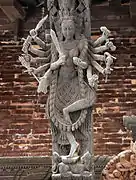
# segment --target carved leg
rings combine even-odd
[[[79,100],[75,102],[69,106],[63,109],[64,118],[67,120],[70,120],[71,122],[70,118],[69,113],[72,112],[80,110],[87,108],[90,108],[88,107],[92,106],[95,101],[96,97],[94,95],[94,99],[85,99]],[[70,152],[68,156],[66,157],[73,157],[74,154],[79,146],[79,142],[78,144],[75,138],[72,133],[73,132],[67,132],[67,137],[71,146]]]
[[[70,123],[71,125],[72,123],[72,122],[70,118],[69,113],[67,109],[68,108],[64,108],[63,110],[63,114],[65,121]]]
[[[73,112],[84,109],[91,107],[94,103],[96,99],[96,96],[93,96],[93,98],[88,98],[90,99],[85,98],[87,99],[82,99],[75,102],[67,107],[63,109],[63,113],[64,117],[66,120],[70,120],[71,122],[69,114],[71,112]]]
[[[84,109],[91,107],[94,103],[96,99],[96,96],[94,91],[94,94],[91,94],[87,97],[89,98],[79,100],[75,102],[67,107],[63,109],[63,113],[65,120],[69,120],[71,122],[69,114],[71,112],[73,112]],[[79,146],[79,142],[78,144],[75,138],[72,133],[73,132],[67,132],[67,137],[69,142],[71,146],[70,152],[68,156],[66,157],[73,157],[74,154]]]
[[[68,156],[67,157],[67,158],[72,157],[73,157],[74,154],[77,150],[79,146],[79,144],[76,140],[72,133],[73,132],[67,132],[67,137],[69,142],[71,146],[70,152]]]

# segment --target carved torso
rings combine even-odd
[[[79,53],[79,47],[78,49],[79,41],[72,41],[74,42],[67,43],[63,42],[61,43],[61,47],[63,50],[65,57],[66,55],[66,60],[64,61],[66,61],[64,65],[60,67],[59,74],[59,81],[62,82],[62,81],[67,82],[71,81],[73,78],[77,77],[77,70],[73,62],[73,57],[78,57]]]
[[[55,103],[60,112],[62,112],[63,108],[64,108],[71,104],[79,99],[80,99],[80,91],[78,79],[78,75],[77,68],[74,64],[73,61],[73,57],[77,57],[78,56],[80,52],[79,49],[79,45],[80,41],[76,41],[75,39],[75,41],[68,43],[63,42],[61,43],[61,47],[63,50],[65,57],[66,55],[65,64],[59,68],[58,73],[57,88],[56,99]]]

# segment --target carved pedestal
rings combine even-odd
[[[86,175],[74,174],[66,174],[62,175],[58,174],[59,175],[52,175],[52,180],[93,180],[93,178],[91,174],[90,175]]]

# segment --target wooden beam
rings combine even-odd
[[[22,20],[18,19],[17,19],[14,24],[14,40],[17,41],[18,39],[19,32],[20,22]]]
[[[24,19],[25,15],[25,11],[24,10],[17,0],[0,0],[0,7],[7,16],[11,22],[13,22],[17,20],[18,19]]]
[[[132,20],[133,25],[135,25],[136,27],[136,1],[134,0],[130,0],[130,16]]]
[[[121,6],[121,0],[109,0],[109,6],[117,6],[115,7],[120,6]]]

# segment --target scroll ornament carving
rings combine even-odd
[[[109,161],[102,173],[102,179],[105,180],[135,180],[136,178],[136,142],[133,142],[132,140],[130,150],[127,150],[122,152]]]

